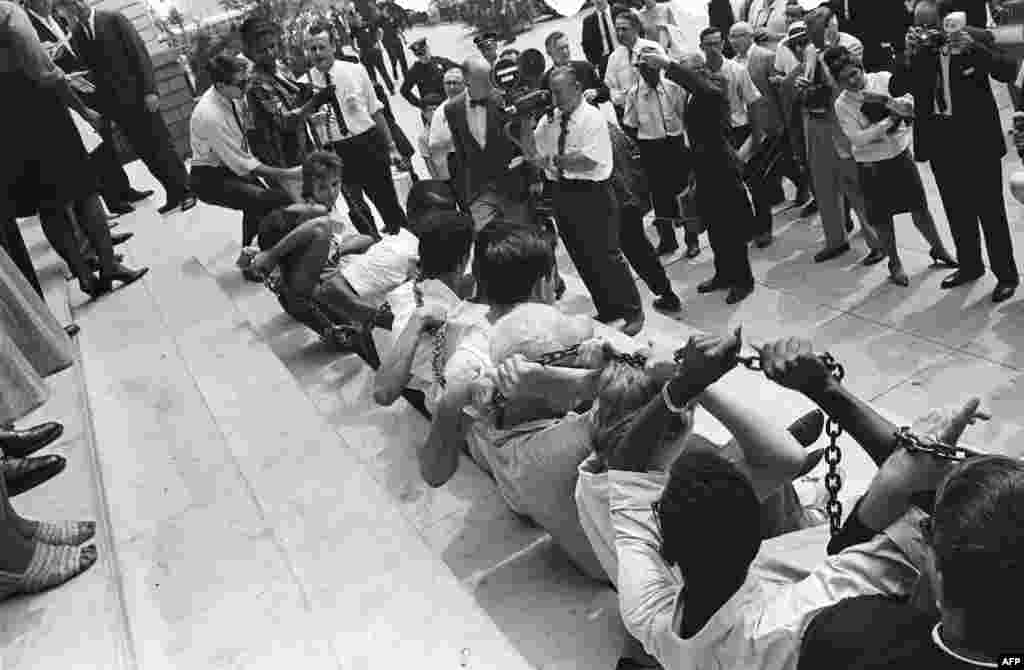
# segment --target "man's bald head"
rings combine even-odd
[[[749,22],[741,21],[733,24],[729,30],[729,36],[748,35],[753,35],[754,31],[752,26]]]
[[[738,56],[745,57],[754,43],[754,31],[750,23],[744,22],[736,22],[729,30],[728,38],[730,43]]]
[[[465,75],[466,84],[470,97],[476,99],[484,97],[490,93],[492,89],[491,74],[492,69],[490,64],[483,56],[475,55],[466,59],[463,64],[463,71]]]

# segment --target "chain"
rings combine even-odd
[[[317,333],[326,344],[342,347],[348,347],[351,343],[351,337],[359,332],[357,327],[344,324],[334,324],[330,318],[325,314],[314,299],[302,300],[303,306],[309,308],[315,319],[320,323],[325,324]],[[283,282],[279,273],[275,272],[269,274],[264,280],[265,286],[274,294],[280,296],[284,289]]]
[[[922,437],[912,432],[908,425],[897,429],[896,436],[898,446],[914,451],[928,453],[936,457],[958,462],[977,455],[974,451],[965,448],[947,444],[927,436]]]
[[[432,334],[432,358],[431,363],[435,381],[441,389],[446,389],[446,379],[444,375],[445,363],[445,355],[447,351],[447,323],[442,323]],[[424,298],[422,289],[420,285],[421,278],[417,277],[413,282],[413,292],[416,306],[421,309],[424,305]]]

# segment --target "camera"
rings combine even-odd
[[[499,107],[504,115],[513,119],[519,119],[528,117],[537,118],[553,110],[551,94],[548,90],[542,89],[540,83],[543,76],[545,63],[543,55],[537,49],[526,49],[518,57],[504,56],[498,59],[492,67],[492,83],[497,91],[500,102]]]
[[[947,33],[942,29],[931,27],[912,26],[908,31],[908,37],[912,38],[917,42],[919,49],[939,50],[946,44],[948,37]]]

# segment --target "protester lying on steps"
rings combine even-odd
[[[281,285],[292,303],[313,304],[335,323],[354,326],[350,343],[355,351],[373,350],[370,334],[373,327],[391,328],[393,317],[383,296],[408,279],[416,258],[417,239],[407,228],[376,243],[372,237],[356,232],[347,221],[332,213],[341,189],[341,161],[334,153],[313,151],[303,166],[305,185],[310,202],[276,211],[262,222],[259,240],[262,251],[254,257],[250,270],[265,276],[280,265]],[[375,352],[368,361],[374,368],[379,364]]]
[[[419,238],[420,275],[409,289],[417,295],[413,303],[419,303],[401,331],[393,347],[384,356],[374,381],[374,399],[380,405],[391,405],[403,392],[411,390],[421,394],[426,417],[431,419],[443,390],[434,366],[443,366],[451,355],[466,329],[482,320],[488,309],[486,305],[470,302],[475,287],[471,276],[466,275],[473,238],[473,223],[470,215],[453,211],[435,211],[417,220],[410,206],[409,219],[416,222]],[[437,337],[443,337],[443,348],[438,352],[436,345]]]
[[[660,455],[661,434],[735,364],[740,345],[739,337],[700,336],[689,340],[680,368],[663,387],[662,396],[651,401],[632,422],[618,448],[608,455],[612,525],[615,529],[620,605],[625,626],[666,669],[701,667],[788,668],[794,665],[804,630],[815,613],[845,598],[863,595],[905,596],[911,591],[924,565],[919,524],[924,513],[908,505],[912,486],[885,487],[875,480],[858,509],[859,518],[881,520],[885,532],[831,556],[804,578],[794,581],[792,573],[766,579],[766,567],[754,563],[761,544],[758,491],[771,490],[794,476],[794,464],[765,452],[760,454],[763,477],[752,479],[742,466],[706,448],[687,448],[673,461]],[[773,380],[803,392],[815,401],[874,456],[882,455],[896,437],[889,424],[839,385],[806,343],[792,340],[763,348],[760,363]],[[900,473],[894,480],[906,484],[924,479],[936,468],[931,456],[898,451],[887,459],[883,468]]]

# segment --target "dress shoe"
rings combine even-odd
[[[999,282],[993,292],[992,297],[992,303],[999,303],[1007,300],[1014,295],[1018,285],[1014,283]]]
[[[959,267],[959,264],[945,249],[937,251],[933,249],[928,253],[932,259],[931,267],[938,268],[947,268],[954,269]]]
[[[95,272],[99,272],[101,268],[101,265],[98,258],[94,255],[90,255],[85,258],[85,262],[91,271]],[[122,254],[114,254],[113,259],[115,264],[122,262],[124,258]]]
[[[693,259],[697,257],[701,252],[701,248],[698,244],[688,245],[684,256],[688,259]]]
[[[771,232],[756,236],[753,241],[757,248],[765,248],[769,246],[773,243],[773,235]]]
[[[61,423],[54,422],[48,422],[23,430],[17,430],[0,428],[0,450],[6,458],[23,458],[52,443],[62,435],[64,429]]]
[[[819,211],[819,207],[816,199],[812,199],[803,206],[800,213],[800,218],[807,218],[813,215]]]
[[[148,273],[148,268],[131,269],[117,262],[112,271],[105,275],[101,274],[89,291],[83,287],[82,290],[94,298],[112,291],[114,281],[122,282],[122,288],[133,283]]]
[[[909,286],[909,278],[906,273],[901,267],[894,270],[890,269],[890,274],[888,280],[892,283],[899,286],[905,287]]]
[[[126,202],[115,202],[113,203],[108,203],[107,208],[112,216],[119,216],[134,212],[135,210],[134,206]]]
[[[135,234],[132,232],[122,232],[118,233],[112,233],[110,236],[113,247],[124,243],[131,239]]]
[[[668,291],[655,299],[653,302],[653,306],[656,310],[664,312],[676,312],[681,310],[682,306],[680,299],[674,292]]]
[[[848,242],[843,242],[843,243],[831,249],[825,249],[820,251],[815,254],[813,259],[815,263],[825,262],[836,258],[846,253],[850,250],[850,246]]]
[[[626,322],[618,329],[623,333],[629,336],[635,336],[642,330],[645,322],[645,318],[642,311],[635,314],[621,318]]]
[[[940,288],[945,289],[951,289],[980,279],[984,273],[967,273],[962,270],[958,270],[945,278],[940,283]]]
[[[64,330],[68,337],[71,338],[75,337],[80,331],[80,327],[75,323],[71,323],[64,326]]]
[[[47,456],[6,459],[0,465],[9,496],[13,497],[25,492],[47,481],[63,471],[66,466],[66,460],[60,455],[48,455]]]
[[[875,249],[870,251],[868,254],[861,259],[860,264],[864,266],[872,266],[884,260],[887,256],[883,251]]]
[[[164,215],[178,209],[183,212],[192,208],[198,203],[196,198],[192,193],[187,193],[178,198],[169,198],[167,202],[157,210],[159,214]]]
[[[708,280],[699,284],[697,288],[698,293],[704,294],[722,290],[726,290],[731,288],[727,282],[721,280],[716,276]]]
[[[725,302],[730,305],[735,304],[740,302],[752,294],[754,288],[753,284],[745,286],[735,286],[730,289],[726,297]]]
[[[141,191],[133,188],[124,192],[121,196],[122,200],[130,203],[134,203],[146,199],[154,194],[154,190],[143,190]]]
[[[803,447],[807,447],[817,441],[823,432],[825,421],[824,413],[818,408],[807,413],[800,417],[789,426],[788,430],[797,440]]]

